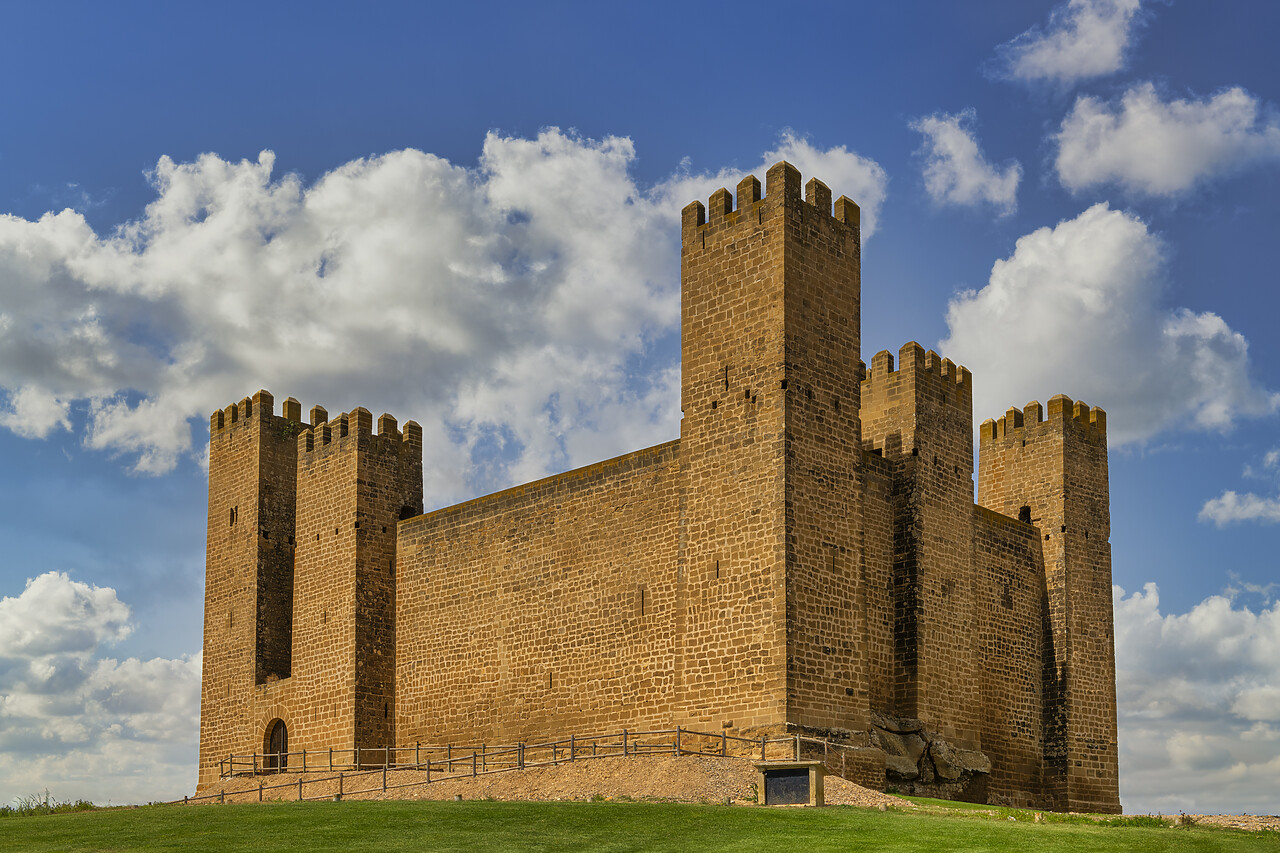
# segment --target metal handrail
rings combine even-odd
[[[307,751],[229,756],[220,763],[223,769],[239,767],[264,768],[259,758],[286,757],[286,768],[250,771],[255,776],[297,773],[296,778],[282,784],[266,785],[260,780],[257,789],[233,792],[229,796],[244,798],[255,794],[261,802],[264,792],[296,788],[298,801],[336,798],[331,792],[307,797],[304,786],[337,781],[337,798],[450,780],[598,758],[657,754],[750,757],[758,745],[761,757],[767,759],[770,745],[788,744],[787,757],[799,761],[805,743],[821,745],[824,757],[832,750],[863,749],[860,745],[841,744],[797,734],[779,738],[749,738],[721,733],[709,733],[679,727],[584,736],[572,735],[563,739],[532,744],[523,743],[499,745],[422,745],[311,751],[327,758],[319,766],[313,761],[308,774],[334,768],[333,757],[351,753],[353,764],[340,766],[338,774],[309,778],[292,756],[299,756],[305,763]],[[401,783],[388,783],[389,771],[422,770],[425,777]],[[361,779],[380,775],[380,786],[351,790],[345,786],[348,779]],[[363,752],[383,756],[382,764],[363,769],[353,766]],[[174,802],[191,803],[209,800],[226,801],[228,791],[186,798]],[[718,741],[719,750],[698,749],[685,738]],[[751,745],[750,751],[729,754],[729,741]],[[393,763],[392,756],[412,752],[415,762]],[[529,751],[550,751],[548,760],[529,760]],[[643,742],[640,737],[674,736],[670,742]],[[247,775],[243,773],[223,773],[223,778]],[[444,752],[443,758],[430,758],[431,752]]]
[[[579,736],[573,733],[566,738],[536,743],[494,744],[415,744],[411,746],[357,747],[348,749],[298,750],[281,753],[232,754],[220,762],[220,778],[325,771],[357,772],[370,769],[416,769],[452,775],[462,766],[471,775],[534,766],[544,766],[582,759],[668,752],[674,755],[729,755],[729,742],[759,747],[761,758],[768,758],[770,744],[791,743],[794,758],[799,759],[802,741],[823,745],[824,752],[849,746],[796,734],[781,738],[753,738],[676,727],[672,729],[651,729]],[[735,755],[749,751],[738,748]],[[652,740],[670,736],[670,740]]]

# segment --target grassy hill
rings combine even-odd
[[[952,808],[953,804],[923,802],[921,811],[892,810],[884,812],[848,807],[801,809],[655,803],[577,802],[551,803],[490,802],[350,801],[249,805],[151,806],[0,819],[0,850],[9,851],[343,851],[551,851],[574,850],[629,851],[829,851],[1032,850],[1036,853],[1059,851],[1236,851],[1280,850],[1280,833],[1252,833],[1207,827],[1159,825],[1151,818],[1120,818],[1108,824],[1050,816],[1051,823],[1033,823],[1029,813]]]

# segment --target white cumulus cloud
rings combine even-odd
[[[1125,66],[1126,52],[1133,37],[1140,5],[1139,0],[1070,0],[1052,10],[1047,28],[1034,27],[997,48],[997,58],[994,70],[997,75],[1024,82],[1044,82],[1064,86],[1116,72]]]
[[[1003,217],[1016,211],[1016,192],[1022,173],[1021,165],[1014,161],[999,169],[988,162],[981,150],[972,128],[976,119],[973,109],[956,114],[940,113],[914,120],[909,127],[925,136],[925,143],[921,151],[924,161],[924,176],[926,189],[935,203],[963,206],[974,206],[987,203],[995,207]]]
[[[44,389],[37,386],[28,385],[15,388],[9,395],[8,405],[0,410],[0,425],[11,430],[18,435],[29,438],[44,438],[55,429],[70,429],[69,405]]]
[[[1182,614],[1161,612],[1158,587],[1150,583],[1130,595],[1118,586],[1114,588],[1120,750],[1121,798],[1127,811],[1269,813],[1275,810],[1275,782],[1280,760],[1280,603],[1256,611],[1227,595],[1211,596]]]
[[[1115,103],[1088,96],[1079,97],[1057,133],[1056,167],[1061,184],[1073,191],[1106,184],[1115,184],[1135,193],[1167,197],[1184,193],[1209,178],[1238,171],[1260,163],[1280,161],[1280,121],[1274,109],[1263,105],[1256,97],[1236,86],[1205,98],[1164,100],[1150,81],[1129,88]]]
[[[1280,498],[1267,498],[1251,493],[1239,494],[1232,490],[1226,490],[1219,497],[1208,500],[1203,506],[1199,515],[1200,520],[1213,522],[1219,528],[1233,522],[1256,521],[1267,523],[1280,523]]]
[[[1043,227],[1019,239],[1012,257],[995,262],[986,287],[958,294],[948,306],[949,336],[939,343],[939,351],[974,371],[976,419],[999,416],[1009,407],[1061,393],[1108,410],[1108,439],[1112,446],[1143,440],[1165,429],[1226,430],[1240,417],[1265,415],[1280,409],[1280,394],[1261,387],[1250,375],[1247,341],[1216,314],[1166,307],[1160,302],[1167,249],[1139,218],[1100,203],[1052,228]]]
[[[103,655],[102,648],[123,639],[131,630],[129,609],[112,590],[73,580],[65,573],[48,572],[28,581],[22,594],[0,599],[0,801],[8,801],[47,789],[59,800],[89,799],[101,803],[135,802],[178,797],[193,787],[199,719],[200,656],[119,660]]]
[[[1241,494],[1233,490],[1224,490],[1222,494],[1205,502],[1198,516],[1200,521],[1213,523],[1220,528],[1239,522],[1257,522],[1265,524],[1280,523],[1280,493],[1275,497],[1262,496],[1252,492]],[[1246,466],[1244,476],[1257,479],[1274,479],[1280,486],[1280,449],[1273,449],[1264,454],[1260,468]]]
[[[150,177],[157,196],[140,217],[100,235],[74,210],[46,214],[37,220],[0,216],[0,424],[31,437],[69,426],[69,410],[85,412],[85,445],[127,458],[137,472],[158,474],[199,455],[209,412],[263,388],[338,412],[359,405],[423,423],[428,502],[442,503],[674,437],[680,415],[671,372],[678,369],[679,208],[745,173],[680,171],[646,190],[628,174],[636,153],[628,138],[586,139],[551,128],[531,139],[487,135],[478,165],[467,169],[420,150],[404,150],[348,162],[306,185],[294,175],[275,176],[273,154],[233,163],[210,153],[184,164],[162,157]],[[822,149],[789,132],[753,172],[784,158],[862,204],[864,234],[872,233],[888,180],[879,165],[842,147]]]

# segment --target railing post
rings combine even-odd
[[[257,775],[258,771],[257,762],[257,754],[256,751],[253,755],[253,775]]]
[[[219,800],[220,804],[225,803],[225,790],[219,790]]]
[[[801,751],[801,746],[800,735],[798,732],[795,736],[795,761],[800,761]]]
[[[674,755],[679,758],[681,751],[681,726],[676,727],[674,750]]]
[[[519,769],[524,769],[525,765],[525,745],[522,743],[518,743],[518,753],[517,751],[518,765]]]
[[[333,768],[333,762],[332,760],[333,756],[333,750],[331,746],[328,750],[328,769],[330,772]]]
[[[487,745],[482,743],[481,754],[481,762],[482,772],[487,772]]]
[[[431,761],[429,757],[425,766],[426,770],[426,783],[430,784],[431,780]]]
[[[302,752],[302,765],[301,772],[307,772],[307,751],[305,748]]]
[[[628,731],[624,728],[622,735],[622,740],[623,754],[624,758],[627,754],[628,744]]]
[[[258,791],[258,800],[260,804],[263,800],[263,784],[260,780]]]
[[[415,767],[420,766],[420,742],[415,742]]]
[[[477,754],[473,748],[472,759],[472,774],[473,778],[477,776]]]
[[[339,779],[338,794],[339,800],[341,800],[343,795],[343,784],[344,780],[343,775],[340,771]]]
[[[727,756],[727,733],[722,730],[722,748],[721,753],[722,757]]]
[[[384,763],[382,774],[382,791],[385,793],[387,789],[387,767]]]
[[[298,798],[299,802],[303,801],[303,780],[301,775],[298,780]]]
[[[574,762],[576,759],[576,736],[573,734],[571,734],[570,739],[570,762]]]

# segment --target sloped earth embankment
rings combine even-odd
[[[479,799],[535,801],[590,800],[618,800],[755,804],[757,774],[749,759],[696,756],[631,756],[583,760],[557,765],[427,782],[424,770],[387,770],[386,775],[387,791],[382,791],[382,771],[343,774],[341,783],[343,799],[419,799],[426,800]],[[202,796],[223,793],[226,802],[258,802],[260,782],[263,800],[298,800],[298,777],[302,778],[305,799],[330,799],[339,793],[339,783],[328,770],[315,773],[233,778],[201,791]],[[825,777],[825,802],[834,805],[914,807],[903,799],[864,788],[839,777]]]

